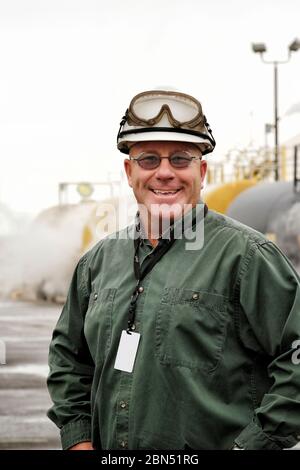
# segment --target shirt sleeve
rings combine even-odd
[[[276,245],[270,242],[266,242],[260,245],[253,244],[249,252],[241,272],[239,290],[239,320],[240,336],[245,346],[249,348],[247,331],[251,330],[268,364],[268,374],[272,384],[269,390],[263,397],[258,407],[254,411],[253,421],[247,426],[235,440],[236,444],[245,449],[281,449],[294,446],[299,440],[300,430],[300,366],[295,348],[299,345],[300,333],[300,298],[299,277],[289,262]]]
[[[86,255],[79,262],[73,275],[66,302],[53,333],[52,339],[49,350],[49,375],[47,381],[48,389],[54,405],[48,410],[48,416],[60,429],[63,449],[67,449],[77,443],[91,440],[91,409],[90,398],[94,369],[94,364],[84,337],[84,319],[89,300],[89,296],[85,274]]]

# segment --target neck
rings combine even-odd
[[[164,218],[159,215],[161,214],[156,215],[147,211],[145,206],[139,206],[139,217],[141,224],[141,236],[149,240],[153,247],[156,247],[158,243],[158,240],[164,233],[169,234],[169,229],[173,224],[178,225],[176,223],[186,216],[191,212],[191,215],[195,216],[192,211],[197,210],[197,204],[194,204],[189,210],[174,219]],[[179,230],[186,229],[192,221],[188,218],[184,220],[183,225],[179,222],[180,224]],[[203,201],[199,200],[199,203],[204,207]],[[205,216],[205,208],[204,210],[204,218]]]
[[[153,239],[149,237],[148,238],[152,246],[155,247],[158,245],[158,241],[157,239]]]
[[[175,219],[167,214],[166,217],[162,217],[161,213],[156,214],[148,212],[144,206],[139,206],[139,216],[141,224],[141,233],[142,237],[147,238],[154,247],[157,246],[159,238],[161,238],[165,232],[168,237],[170,228],[175,222],[183,217],[183,214],[181,214]]]

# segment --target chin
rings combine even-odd
[[[184,205],[179,203],[171,205],[163,204],[157,205],[159,204],[152,205],[150,211],[152,217],[166,221],[170,221],[172,223],[174,220],[183,216],[184,209]]]

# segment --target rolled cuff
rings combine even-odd
[[[290,436],[282,438],[276,436],[276,440],[266,434],[259,425],[252,421],[240,434],[235,440],[235,443],[240,447],[246,450],[280,450],[291,447],[297,443],[297,441],[294,437]]]
[[[71,422],[67,424],[62,428],[60,432],[61,436],[62,450],[66,450],[75,445],[81,442],[87,441],[91,441],[91,425],[90,420],[78,420],[80,421]]]

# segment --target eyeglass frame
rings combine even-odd
[[[169,163],[170,164],[172,168],[179,169],[185,169],[189,167],[191,165],[192,161],[198,160],[202,161],[202,155],[200,156],[193,156],[187,152],[181,152],[177,151],[172,154],[173,155],[163,157],[154,153],[143,152],[136,157],[133,157],[129,155],[129,160],[138,163],[139,167],[145,170],[153,170],[159,168],[161,164],[161,160],[164,159],[168,159]],[[139,161],[143,155],[154,156],[155,156],[160,160],[158,166],[157,166],[153,168],[144,168],[140,165]],[[177,167],[171,164],[171,158],[175,155],[181,153],[186,154],[190,159],[189,163],[184,167]]]

